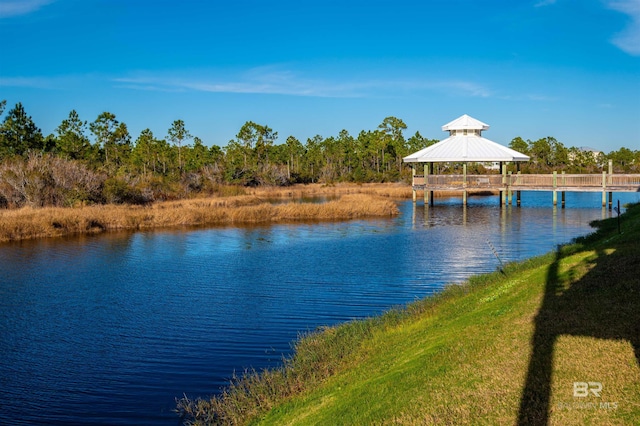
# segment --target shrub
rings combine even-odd
[[[102,186],[105,179],[104,175],[90,170],[83,164],[77,161],[64,159],[48,154],[32,152],[25,159],[18,157],[6,160],[0,165],[0,206],[11,208],[17,208],[25,206],[37,207],[52,206],[62,207],[75,205],[81,203],[93,203],[102,201]]]
[[[120,204],[145,204],[150,202],[151,200],[143,195],[140,190],[132,186],[127,182],[120,178],[108,178],[104,184],[103,194],[107,203]]]

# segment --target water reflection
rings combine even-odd
[[[15,412],[0,411],[0,423],[11,423],[16,412],[28,423],[175,424],[174,398],[185,393],[192,396],[216,393],[235,371],[277,365],[298,334],[319,326],[369,316],[438,291],[448,282],[458,282],[475,273],[494,270],[500,265],[486,241],[492,244],[503,261],[516,260],[549,251],[558,244],[589,231],[588,222],[610,212],[586,207],[552,209],[544,195],[536,201],[523,195],[523,208],[499,206],[496,197],[471,197],[465,208],[458,199],[439,200],[431,207],[409,201],[400,205],[401,215],[396,218],[329,223],[110,234],[0,245],[0,376],[5,399],[12,402]],[[567,196],[567,206],[578,201]]]

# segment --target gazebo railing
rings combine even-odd
[[[503,186],[503,175],[466,175],[467,187],[488,188],[498,187]]]
[[[502,175],[467,175],[457,174],[455,175],[427,175],[426,177],[422,175],[415,175],[413,178],[413,184],[417,186],[427,186],[433,188],[493,188],[501,186],[503,179]]]

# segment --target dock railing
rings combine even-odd
[[[524,190],[553,191],[625,191],[640,192],[640,174],[609,174],[604,172],[600,174],[518,174],[464,175],[460,174],[450,175],[414,175],[413,180],[413,189],[444,190],[467,190],[478,189],[511,190],[515,191]]]
[[[547,190],[555,188],[603,188],[603,175],[591,174],[520,174],[518,175],[510,175],[510,185],[514,190],[518,188],[536,190]]]
[[[607,187],[628,186],[636,186],[640,188],[640,174],[607,174]]]

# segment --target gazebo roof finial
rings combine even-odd
[[[489,129],[489,125],[478,120],[465,114],[460,117],[442,126],[442,131],[461,130],[485,130]]]

